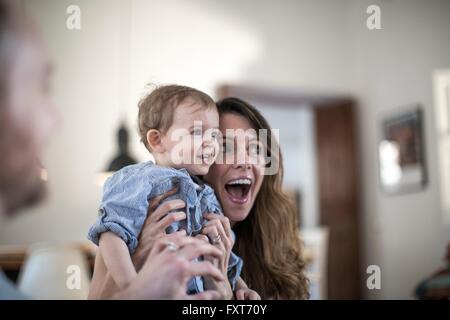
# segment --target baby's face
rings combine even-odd
[[[184,168],[190,173],[194,175],[204,175],[208,173],[210,167],[214,162],[217,156],[219,150],[218,137],[220,133],[219,128],[219,115],[217,109],[213,107],[208,108],[188,98],[175,109],[172,125],[162,137],[161,141],[166,151],[165,159],[168,165],[175,168]]]

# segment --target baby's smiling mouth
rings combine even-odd
[[[252,185],[252,181],[250,178],[246,177],[242,177],[242,178],[233,179],[229,181],[225,184],[225,189],[231,201],[235,203],[241,204],[245,203],[248,199],[248,195],[250,191]]]

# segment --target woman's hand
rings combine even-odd
[[[226,280],[223,282],[218,282],[211,279],[205,279],[205,287],[209,289],[214,289],[220,291],[223,299],[230,299],[233,297],[233,293],[227,277],[228,267],[231,250],[234,244],[230,223],[228,218],[221,215],[209,213],[204,215],[204,219],[208,220],[203,228],[201,233],[204,239],[205,240],[210,242],[220,250],[222,254],[219,258],[213,257],[205,257],[205,260],[210,261],[217,267],[220,269]]]
[[[204,214],[204,218],[208,220],[200,233],[208,237],[209,241],[223,252],[222,256],[219,260],[219,264],[218,266],[224,274],[227,274],[229,260],[232,248],[234,244],[230,223],[228,218],[224,216],[211,213],[207,213],[209,214]]]
[[[238,289],[235,294],[237,300],[261,300],[261,298],[259,294],[255,291],[251,289],[247,288],[241,288],[243,289]]]
[[[261,298],[259,294],[255,291],[249,288],[245,282],[241,277],[238,277],[236,281],[236,287],[235,296],[237,300],[261,300]]]
[[[153,248],[147,258],[140,271],[127,288],[113,297],[117,299],[217,299],[222,296],[216,291],[207,291],[193,295],[187,295],[186,290],[188,281],[194,276],[200,276],[207,277],[219,282],[226,280],[221,272],[208,261],[192,261],[200,256],[210,256],[218,258],[222,253],[219,249],[201,240],[177,234],[171,234],[160,238],[155,241]]]
[[[174,210],[179,210],[185,207],[185,202],[179,199],[171,200],[160,205],[160,203],[168,197],[174,195],[179,191],[175,188],[164,194],[151,199],[148,209],[147,217],[139,237],[138,242],[139,244],[132,257],[133,262],[137,271],[138,271],[146,260],[148,255],[155,243],[155,241],[166,235],[165,230],[171,223],[186,219],[186,215],[183,211],[175,212],[169,215],[167,214]],[[185,236],[185,230],[177,232],[178,233]]]

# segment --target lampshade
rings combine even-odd
[[[20,273],[18,283],[19,290],[31,298],[36,299],[73,299],[77,300],[84,299],[88,297],[90,281],[90,272],[88,267],[88,263],[86,258],[78,247],[71,245],[45,243],[32,246],[28,256]],[[76,287],[70,285],[72,279],[69,277],[76,277]]]

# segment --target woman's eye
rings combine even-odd
[[[202,134],[202,130],[200,129],[195,129],[190,133],[196,136],[201,136]]]

